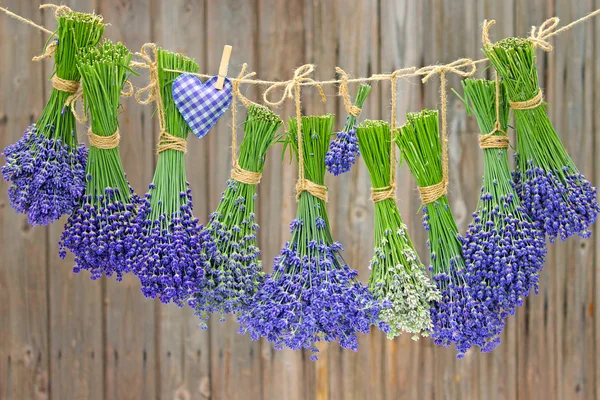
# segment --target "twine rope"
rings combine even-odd
[[[339,67],[334,68],[341,77],[341,82],[339,86],[339,90],[338,94],[342,97],[346,111],[349,114],[355,117],[358,117],[362,111],[360,107],[353,105],[350,96],[348,88],[348,80],[349,76],[344,70]]]
[[[239,89],[240,84],[239,81],[232,82],[232,90],[233,94],[232,105],[232,141],[231,146],[233,167],[231,171],[231,179],[245,184],[256,185],[260,183],[262,175],[260,172],[249,171],[244,169],[239,166],[239,160],[237,156],[237,100],[239,99],[246,108],[247,108],[254,103],[242,95]],[[240,79],[248,79],[256,74],[254,72],[245,74],[247,67],[247,63],[244,63],[238,78]]]
[[[88,136],[90,141],[90,145],[95,147],[99,149],[104,149],[106,150],[115,148],[119,145],[120,137],[120,133],[118,127],[112,135],[106,136],[98,135],[93,132],[91,126],[88,130]]]
[[[74,81],[63,79],[55,75],[52,79],[53,88],[63,92],[74,94],[78,92],[80,85],[79,81]]]
[[[494,129],[489,133],[484,135],[480,135],[479,140],[479,144],[481,149],[497,148],[501,149],[509,147],[509,140],[506,132],[502,128],[500,121],[500,79],[497,73],[495,75],[495,107],[496,117]],[[495,133],[499,133],[501,135],[495,135]]]
[[[515,110],[524,110],[533,109],[538,107],[543,104],[543,94],[541,88],[540,88],[535,96],[531,99],[524,101],[509,101],[509,106]]]
[[[323,102],[327,101],[321,85],[308,76],[314,71],[314,65],[310,64],[306,64],[297,68],[294,72],[293,77],[290,81],[278,82],[273,83],[264,91],[263,98],[266,104],[276,107],[282,105],[286,98],[294,99],[296,116],[298,149],[298,179],[296,185],[296,201],[300,199],[301,193],[305,191],[327,203],[328,195],[327,188],[323,185],[317,184],[309,180],[305,179],[302,128],[301,97],[301,84],[309,84],[318,88]],[[276,88],[285,86],[282,97],[277,101],[270,101],[268,97],[269,93]]]
[[[157,149],[157,155],[167,150],[173,150],[185,153],[187,150],[186,146],[187,142],[185,139],[172,135],[166,131],[166,124],[165,113],[159,81],[157,47],[156,43],[145,43],[142,47],[140,52],[134,54],[141,59],[141,62],[134,61],[129,64],[133,67],[148,69],[150,82],[146,87],[139,89],[135,94],[135,98],[138,103],[142,105],[146,105],[152,102],[156,102],[159,119],[160,134]]]

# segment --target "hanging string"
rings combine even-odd
[[[298,153],[299,164],[298,180],[296,186],[296,200],[298,201],[302,192],[306,191],[312,195],[326,202],[328,201],[327,188],[323,185],[317,184],[309,180],[305,179],[302,125],[301,100],[301,84],[309,84],[318,88],[323,102],[327,101],[321,85],[308,76],[314,71],[314,65],[308,64],[296,68],[292,80],[285,82],[275,82],[264,91],[263,98],[264,102],[269,105],[276,107],[282,105],[286,98],[295,99],[295,105],[297,129]],[[269,93],[276,88],[284,86],[284,91],[282,97],[277,101],[271,102],[268,97]]]
[[[187,142],[185,139],[172,135],[166,131],[166,125],[164,105],[162,99],[159,77],[158,64],[157,45],[153,43],[145,43],[142,47],[140,52],[136,52],[134,55],[140,58],[143,62],[131,61],[130,66],[136,68],[144,68],[149,70],[149,75],[150,83],[145,87],[138,90],[135,94],[136,101],[140,104],[145,105],[156,102],[160,131],[157,149],[157,154],[167,150],[174,150],[186,153],[186,146]]]
[[[420,196],[423,204],[428,204],[447,194],[449,161],[448,152],[447,106],[446,73],[451,72],[463,77],[468,77],[473,75],[476,70],[476,65],[471,59],[459,59],[449,64],[443,65],[428,66],[417,70],[416,74],[424,76],[421,82],[426,83],[430,78],[436,74],[440,74],[440,91],[441,113],[441,156],[442,178],[440,182],[434,185],[423,187],[419,187]]]
[[[231,142],[232,160],[233,168],[231,172],[231,179],[243,183],[251,185],[256,185],[260,183],[262,175],[260,172],[249,171],[240,167],[237,152],[237,100],[239,99],[246,108],[252,105],[252,102],[240,93],[239,87],[240,85],[239,80],[232,83],[232,88],[233,96],[231,108],[232,110],[232,144]],[[237,79],[248,79],[255,75],[255,72],[245,74],[247,63],[244,63]]]
[[[362,110],[358,107],[352,104],[348,88],[348,80],[349,76],[344,70],[339,67],[334,68],[341,77],[341,82],[339,86],[338,94],[342,97],[346,111],[349,114],[355,117],[359,116]]]
[[[496,72],[495,77],[495,105],[496,117],[494,129],[489,133],[484,135],[480,135],[479,140],[480,148],[485,149],[493,148],[504,149],[509,147],[509,139],[506,132],[502,128],[500,120],[500,106],[501,108],[500,96],[501,96],[499,75]],[[499,132],[499,136],[495,134]]]
[[[120,137],[120,133],[118,127],[112,135],[106,136],[98,135],[93,132],[91,126],[88,130],[88,135],[90,142],[91,146],[93,146],[99,149],[106,149],[106,150],[115,148],[119,145]]]

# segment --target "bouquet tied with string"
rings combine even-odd
[[[375,212],[375,245],[374,254],[370,264],[369,288],[376,298],[385,303],[387,307],[380,311],[380,320],[390,327],[387,336],[391,339],[405,332],[413,334],[413,339],[418,339],[419,335],[428,336],[433,327],[430,311],[432,302],[441,300],[440,293],[434,283],[430,280],[408,235],[407,227],[403,222],[395,201],[395,155],[392,163],[392,139],[389,125],[383,121],[366,121],[358,126],[357,133],[360,149],[371,177],[372,186],[372,196]]]
[[[325,163],[328,171],[334,175],[337,176],[349,171],[360,155],[358,140],[356,136],[356,120],[367,97],[371,90],[371,85],[360,84],[354,106],[350,102],[347,92],[347,83],[343,82],[340,91],[344,98],[349,104],[346,104],[348,113],[344,129],[336,134],[336,138],[331,142],[325,158]]]
[[[145,44],[140,55],[144,61],[135,65],[150,68],[151,84],[141,92],[150,91],[149,98],[142,99],[139,91],[136,96],[139,102],[146,103],[156,100],[161,131],[158,147],[158,159],[154,177],[148,192],[141,201],[136,221],[142,234],[134,247],[133,271],[140,280],[144,295],[151,298],[158,298],[164,303],[172,302],[181,307],[192,298],[201,286],[204,272],[210,258],[216,251],[214,243],[208,231],[204,229],[192,212],[193,206],[191,192],[186,176],[184,156],[189,129],[175,105],[172,95],[172,84],[178,73],[164,71],[168,69],[197,73],[198,67],[196,62],[182,55],[157,48],[151,44]]]
[[[106,39],[99,47],[89,47],[81,49],[78,54],[78,66],[82,79],[85,107],[91,116],[91,126],[89,131],[90,147],[86,168],[86,189],[77,207],[68,219],[59,244],[61,248],[60,255],[64,257],[68,248],[75,256],[74,272],[85,270],[90,271],[92,279],[115,275],[120,282],[124,273],[129,271],[130,265],[131,249],[139,234],[134,221],[139,200],[128,183],[122,164],[118,146],[120,137],[118,119],[121,93],[126,81],[132,56],[130,51],[121,43],[115,44]]]
[[[552,243],[558,236],[563,241],[575,234],[585,238],[590,236],[589,226],[595,222],[600,209],[596,196],[596,190],[584,176],[580,173],[561,142],[547,114],[542,92],[539,86],[536,65],[536,49],[530,39],[508,38],[493,44],[489,43],[484,46],[484,52],[492,63],[501,77],[506,88],[509,103],[514,113],[517,136],[516,170],[514,174],[515,187],[527,212],[534,221],[540,223]]]
[[[194,296],[192,305],[202,322],[201,327],[206,328],[206,321],[211,313],[219,313],[222,317],[226,314],[239,314],[250,307],[253,296],[264,280],[261,261],[259,257],[261,253],[257,245],[257,233],[259,226],[256,221],[255,210],[255,203],[257,195],[257,188],[265,163],[267,151],[275,141],[275,134],[283,121],[270,110],[256,103],[249,106],[244,126],[244,137],[240,147],[240,154],[238,159],[233,145],[234,169],[217,209],[211,215],[206,230],[210,233],[216,244],[218,255],[211,258],[204,271],[205,275],[199,292]]]
[[[58,219],[63,215],[72,213],[85,189],[85,168],[87,152],[84,146],[78,144],[76,129],[76,118],[68,107],[79,88],[80,71],[76,68],[76,50],[96,45],[102,36],[105,26],[98,15],[73,12],[64,6],[57,9],[56,14],[58,25],[56,33],[57,38],[47,44],[46,53],[42,56],[33,59],[38,60],[54,54],[54,73],[52,79],[53,88],[49,99],[36,123],[28,127],[20,141],[6,147],[3,152],[6,161],[1,169],[4,180],[11,183],[8,194],[11,205],[15,210],[28,216],[29,223],[33,225],[46,225]]]
[[[447,152],[446,148],[442,149],[438,128],[438,111],[424,110],[418,113],[407,113],[407,123],[399,129],[399,133],[395,138],[420,190],[423,203],[423,225],[428,234],[428,244],[430,252],[430,269],[433,279],[441,294],[441,300],[433,302],[431,312],[433,327],[431,335],[436,345],[448,347],[454,343],[458,353],[457,357],[462,358],[467,350],[473,346],[479,346],[484,351],[491,351],[499,342],[499,335],[504,325],[503,319],[488,309],[485,304],[472,296],[465,275],[465,267],[458,230],[452,214],[446,194],[447,180],[447,166],[441,163],[442,152]],[[444,137],[444,146],[448,145]]]
[[[503,317],[513,313],[533,288],[537,294],[539,282],[539,274],[543,266],[546,250],[544,233],[539,223],[533,222],[526,213],[512,184],[507,155],[508,140],[506,133],[509,111],[505,93],[501,84],[496,88],[497,82],[481,79],[465,79],[462,84],[467,111],[475,115],[481,132],[480,143],[484,153],[484,168],[483,183],[476,211],[463,239],[463,255],[466,265],[465,275],[472,297],[480,301]]]
[[[298,206],[297,215],[290,225],[292,236],[275,259],[272,273],[268,275],[256,294],[249,310],[238,318],[241,324],[240,334],[249,333],[252,341],[264,337],[279,349],[286,347],[296,350],[307,348],[312,352],[311,359],[316,361],[318,349],[315,344],[320,341],[338,341],[342,347],[357,350],[357,333],[369,333],[371,325],[378,324],[383,330],[388,328],[379,321],[380,304],[363,284],[356,280],[358,272],[349,268],[341,257],[342,246],[332,239],[326,207],[326,189],[323,185],[325,172],[325,154],[329,145],[334,119],[332,115],[302,117],[300,130],[296,119],[290,119],[286,145],[290,146],[298,158],[300,175],[297,187],[298,195]]]

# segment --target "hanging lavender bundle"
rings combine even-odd
[[[357,333],[369,333],[371,325],[378,323],[381,306],[365,286],[356,280],[357,271],[350,269],[341,256],[342,246],[332,239],[326,207],[326,189],[323,185],[325,172],[325,154],[329,145],[334,119],[333,115],[302,117],[301,142],[297,137],[297,121],[290,119],[287,141],[297,156],[300,166],[304,166],[298,184],[298,207],[297,216],[291,224],[292,238],[284,247],[274,261],[273,272],[267,277],[255,296],[251,308],[239,318],[241,335],[248,332],[253,340],[264,337],[275,345],[276,350],[286,346],[295,350],[304,348],[312,350],[311,360],[316,360],[318,350],[315,344],[320,341],[338,341],[342,347],[357,350]],[[387,329],[381,322],[380,328]]]
[[[218,256],[212,258],[207,266],[201,288],[194,298],[192,304],[201,320],[201,327],[206,328],[206,321],[211,313],[219,313],[222,317],[226,314],[239,314],[250,307],[252,298],[264,279],[259,249],[256,242],[258,226],[255,215],[255,205],[258,181],[263,170],[267,151],[274,142],[276,133],[283,121],[267,108],[253,104],[248,109],[244,129],[244,137],[240,147],[240,153],[236,168],[232,172],[232,178],[227,182],[227,187],[215,212],[211,214],[209,223],[206,227],[216,243]]]
[[[504,325],[503,319],[488,309],[484,303],[472,297],[464,274],[465,266],[457,227],[450,209],[445,190],[447,179],[444,175],[441,160],[442,151],[438,129],[438,111],[424,110],[418,113],[407,113],[407,124],[400,128],[400,134],[395,138],[410,169],[420,189],[423,202],[423,225],[427,232],[432,276],[442,296],[441,300],[433,303],[431,310],[433,329],[431,336],[436,344],[448,347],[454,343],[458,353],[457,357],[462,358],[467,350],[474,345],[482,347],[482,351],[490,351],[499,344],[499,335]]]
[[[121,92],[128,75],[131,52],[120,43],[115,44],[106,39],[99,47],[83,48],[78,55],[78,68],[81,74],[85,105],[91,116],[91,127],[89,132],[90,148],[86,168],[86,185],[85,192],[78,205],[67,221],[60,243],[60,254],[63,259],[68,248],[75,256],[74,272],[85,270],[90,271],[92,279],[115,274],[118,282],[129,269],[129,254],[133,241],[139,239],[133,222],[138,201],[125,176],[118,147],[120,135],[118,127],[118,118]]]
[[[105,27],[100,16],[69,11],[57,13],[58,28],[56,32],[57,40],[48,45],[54,47],[54,75],[52,79],[53,86],[50,97],[37,122],[26,129],[22,138],[17,142],[6,147],[3,152],[7,162],[1,168],[3,177],[10,185],[8,195],[11,205],[15,210],[28,216],[29,223],[33,225],[46,225],[58,219],[63,215],[72,213],[85,189],[85,168],[87,152],[83,145],[78,145],[76,130],[76,119],[67,105],[67,100],[78,90],[80,75],[76,63],[76,54],[78,49],[96,45],[102,36]]]
[[[516,192],[512,185],[507,152],[508,140],[505,134],[509,115],[509,111],[504,91],[500,85],[500,101],[496,112],[496,82],[482,79],[467,79],[462,82],[467,110],[475,115],[481,132],[480,143],[484,153],[484,169],[483,184],[478,205],[463,241],[463,256],[467,267],[466,277],[472,297],[484,303],[503,317],[513,313],[533,288],[537,294],[539,281],[539,274],[543,266],[546,250],[544,233],[538,223],[533,223],[526,213]]]
[[[343,130],[336,135],[336,139],[331,142],[325,157],[325,162],[328,172],[337,176],[349,171],[356,161],[360,154],[356,132],[356,119],[365,101],[371,90],[371,85],[360,84],[354,107],[355,113],[351,113],[347,116],[346,123]]]
[[[363,158],[371,176],[373,201],[375,210],[375,250],[370,264],[371,274],[369,280],[369,288],[376,298],[389,306],[380,312],[380,319],[391,328],[387,335],[390,340],[404,332],[413,333],[413,339],[418,339],[420,335],[428,337],[433,327],[430,313],[431,302],[441,300],[441,296],[435,285],[430,279],[413,246],[401,217],[395,201],[395,187],[391,181],[396,168],[391,166],[391,138],[389,125],[383,121],[366,121],[357,127],[358,139]],[[391,175],[391,168],[395,168]]]
[[[589,226],[594,223],[600,210],[596,197],[596,190],[577,169],[560,140],[546,112],[536,70],[536,50],[530,40],[518,38],[508,38],[496,43],[486,45],[484,51],[502,78],[514,113],[517,135],[518,151],[516,155],[517,168],[514,177],[516,188],[525,208],[532,219],[541,224],[552,243],[559,236],[563,241],[575,234],[585,238],[590,236]]]
[[[152,97],[157,103],[161,132],[158,148],[159,155],[153,181],[139,208],[136,220],[141,230],[141,236],[134,246],[136,256],[133,263],[134,273],[139,277],[144,295],[151,298],[159,298],[162,303],[172,302],[181,307],[198,291],[202,284],[203,270],[208,264],[208,259],[215,252],[214,244],[208,231],[204,230],[198,219],[193,217],[191,191],[186,180],[184,157],[189,129],[175,105],[172,95],[172,84],[178,73],[164,71],[168,69],[192,72],[197,72],[198,66],[196,62],[182,55],[155,48],[151,43],[143,46],[141,55],[150,67],[150,76],[157,76],[157,81],[151,83]],[[149,56],[147,52],[155,52],[156,62]]]

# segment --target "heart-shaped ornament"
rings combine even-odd
[[[224,84],[222,90],[218,90],[215,86],[218,77],[214,76],[203,83],[196,76],[189,74],[182,74],[176,78],[173,84],[172,89],[173,98],[177,108],[196,137],[200,138],[204,137],[221,116],[223,115],[231,103],[232,99],[232,85],[229,79],[225,78]]]

